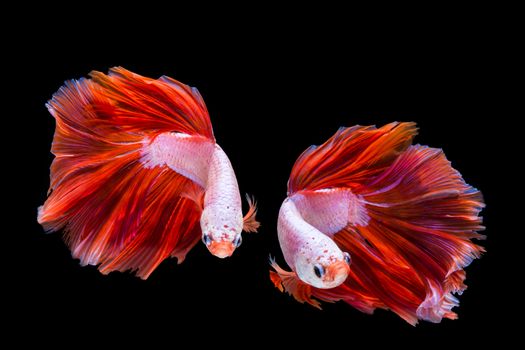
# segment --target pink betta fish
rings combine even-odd
[[[378,129],[372,126],[357,126],[341,129],[323,145],[310,147],[299,157],[292,170],[288,185],[288,195],[281,207],[278,220],[278,236],[284,257],[292,272],[285,271],[272,260],[271,278],[276,287],[294,296],[296,300],[320,307],[319,300],[332,302],[341,300],[366,313],[371,313],[377,308],[389,309],[414,326],[419,319],[438,323],[444,318],[454,319],[458,317],[451,309],[459,304],[454,294],[461,294],[465,287],[465,268],[485,250],[470,240],[485,238],[476,232],[482,230],[481,219],[478,215],[484,205],[481,193],[464,182],[459,172],[453,169],[441,150],[419,145],[411,145],[417,129],[414,123],[399,123],[395,122]]]
[[[56,121],[56,130],[51,150],[56,157],[51,166],[51,180],[48,200],[38,209],[38,221],[48,231],[64,230],[64,238],[74,257],[80,259],[81,265],[98,265],[101,272],[133,270],[139,277],[146,279],[165,258],[174,257],[181,263],[190,249],[201,239],[213,255],[222,258],[229,257],[241,243],[241,231],[255,232],[260,224],[255,219],[256,207],[248,197],[249,211],[243,219],[241,208],[241,199],[235,174],[228,157],[215,140],[207,109],[201,96],[197,90],[165,76],[156,80],[140,76],[117,66],[111,69],[108,75],[96,71],[90,73],[91,79],[69,80],[46,105]]]

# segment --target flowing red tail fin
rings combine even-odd
[[[91,123],[94,127],[111,126],[125,131],[146,133],[178,132],[193,135],[200,135],[214,140],[212,127],[207,109],[201,96],[197,89],[188,86],[166,76],[160,78],[156,80],[141,76],[119,67],[111,68],[108,75],[95,71],[89,73],[93,81],[103,89],[99,90],[110,103],[95,103],[90,106],[95,109],[97,117],[95,123]]]
[[[340,131],[328,142],[318,148],[305,152],[294,168],[290,182],[290,192],[337,187],[348,188],[356,195],[368,218],[346,227],[334,235],[334,241],[344,251],[349,252],[352,258],[351,272],[344,284],[332,289],[319,289],[311,286],[310,296],[327,301],[342,300],[362,311],[370,313],[376,308],[391,309],[412,325],[419,319],[438,322],[443,318],[455,319],[457,315],[450,310],[459,303],[453,293],[461,293],[466,287],[463,283],[465,276],[464,268],[475,258],[479,258],[484,249],[473,243],[470,239],[484,239],[476,232],[483,229],[479,213],[484,206],[481,193],[464,182],[460,174],[453,169],[441,150],[420,146],[407,146],[415,131],[414,124],[388,124],[377,130],[368,128],[356,127]],[[377,137],[378,130],[386,130],[381,136]],[[302,294],[301,300],[310,300]],[[272,280],[279,281],[275,273]]]
[[[302,190],[308,190],[312,191],[321,189],[343,187],[358,188],[383,171],[396,159],[398,155],[410,145],[417,132],[416,123],[402,123],[394,122],[377,129],[372,126],[357,126],[339,129],[334,136],[320,146],[311,146],[298,158],[293,167],[288,184],[289,195]]]
[[[84,79],[68,82],[53,97],[47,107],[56,120],[56,129],[51,152],[56,156],[51,167],[51,180],[48,199],[39,209],[38,220],[48,232],[64,228],[65,239],[75,257],[80,259],[82,264],[100,265],[100,270],[105,273],[115,270],[135,270],[140,277],[147,278],[159,263],[172,254],[181,261],[198,239],[200,231],[198,224],[201,208],[183,195],[186,190],[195,186],[190,180],[165,166],[145,168],[141,161],[141,151],[145,142],[164,132],[177,132],[203,136],[214,142],[212,129],[204,103],[196,90],[166,77],[156,80],[145,78],[120,68],[113,68],[107,76],[98,72],[91,72],[92,80]]]
[[[484,205],[481,193],[464,182],[460,174],[453,169],[441,150],[416,145],[411,147],[401,155],[389,169],[375,179],[361,194],[365,203],[370,220],[367,227],[348,227],[335,236],[335,240],[343,249],[351,247],[357,259],[352,269],[355,274],[361,274],[360,278],[348,279],[348,285],[362,280],[366,273],[366,282],[361,283],[370,293],[383,301],[385,305],[413,324],[417,318],[439,323],[443,317],[455,319],[457,315],[450,310],[460,302],[451,294],[462,292],[466,287],[463,283],[465,276],[463,269],[474,259],[480,257],[483,248],[471,242],[471,238],[484,239],[477,231],[482,230],[481,219],[478,215]],[[376,267],[367,272],[365,264]]]

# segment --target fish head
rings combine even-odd
[[[295,271],[300,279],[304,282],[317,288],[326,289],[334,288],[342,284],[347,278],[350,271],[351,258],[349,253],[342,252],[330,238],[324,236],[315,243],[305,244],[299,251],[295,260]]]
[[[202,233],[202,240],[210,252],[214,255],[220,258],[225,258],[231,256],[236,248],[240,246],[242,242],[242,236],[241,236],[243,224],[241,212],[237,213],[231,211],[225,213],[224,210],[217,210],[217,208],[209,207],[203,210],[200,221]]]

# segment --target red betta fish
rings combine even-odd
[[[255,219],[255,204],[248,198],[250,208],[244,219],[241,210],[241,199],[235,174],[228,157],[215,141],[207,109],[201,96],[197,90],[165,76],[156,80],[140,76],[117,66],[111,69],[108,75],[98,72],[90,72],[91,79],[69,80],[46,105],[56,121],[56,129],[51,151],[56,157],[51,166],[51,180],[48,199],[38,210],[38,221],[48,231],[64,230],[64,238],[74,257],[80,259],[81,265],[98,265],[101,272],[133,270],[139,277],[146,279],[163,260],[175,256],[180,264],[187,253],[201,238],[211,253],[221,258],[230,256],[241,243],[241,231],[255,232],[260,224]]]
[[[319,300],[332,302],[341,300],[366,313],[371,313],[377,308],[389,309],[414,326],[419,319],[438,323],[444,318],[454,319],[458,317],[451,309],[459,304],[455,295],[466,289],[464,268],[483,252],[483,248],[470,241],[485,238],[476,232],[483,229],[479,213],[484,205],[481,193],[464,182],[460,174],[453,169],[441,150],[419,145],[411,145],[417,130],[414,123],[399,123],[395,122],[378,129],[372,126],[357,126],[341,129],[323,145],[310,147],[299,157],[292,170],[288,185],[288,195],[281,207],[278,220],[278,236],[284,257],[292,272],[284,271],[272,260],[271,278],[276,287],[294,296],[296,300],[320,307]]]

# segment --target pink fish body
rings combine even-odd
[[[178,133],[164,133],[157,136],[153,141],[147,140],[142,151],[142,160],[146,168],[165,166],[193,181],[196,185],[204,190],[203,208],[200,220],[200,224],[204,241],[212,253],[221,258],[230,256],[235,248],[241,244],[241,234],[244,224],[242,212],[242,204],[236,177],[230,161],[220,146],[200,136],[194,136]]]

